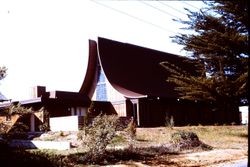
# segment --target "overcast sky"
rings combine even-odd
[[[201,6],[202,2],[198,1],[134,1],[74,0],[0,0],[0,66],[6,66],[8,69],[6,78],[0,82],[0,90],[7,98],[15,100],[29,99],[31,87],[37,85],[46,86],[48,91],[52,90],[75,91],[79,90],[84,79],[88,60],[88,39],[97,39],[98,36],[115,40],[125,42],[180,55],[186,54],[180,51],[182,47],[172,43],[170,37],[180,32],[179,28],[184,26],[171,20],[174,18],[186,18],[184,7],[194,10],[198,10]]]

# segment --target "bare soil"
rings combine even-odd
[[[115,165],[108,165],[106,166],[115,167],[133,167],[135,166],[140,167],[144,166],[157,167],[163,167],[167,166],[172,167],[214,167],[223,166],[223,165],[232,163],[239,160],[246,159],[247,159],[247,156],[245,151],[233,149],[217,149],[215,150],[198,152],[190,153],[181,153],[177,155],[164,155],[157,157],[157,158],[150,161],[144,162],[137,162],[131,161],[123,164]]]
[[[182,130],[195,132],[199,137],[201,141],[213,147],[213,149],[208,151],[195,150],[186,150],[181,152],[177,155],[164,155],[157,158],[152,161],[148,166],[184,166],[190,167],[207,166],[211,167],[220,166],[240,160],[248,158],[248,126],[188,126],[186,127],[175,127],[172,129],[161,128],[147,129],[138,129],[138,137],[147,134],[151,134],[146,138],[149,140],[160,143],[169,140],[171,133]],[[145,164],[142,165],[145,166]]]
[[[138,148],[136,152],[141,152],[139,158],[130,157],[129,159],[125,158],[111,162],[107,162],[107,164],[101,166],[126,167],[138,167],[143,166],[162,167],[166,166],[173,167],[175,166],[180,167],[184,166],[187,167],[213,167],[220,166],[240,160],[248,158],[248,126],[195,126],[179,127],[169,128],[165,127],[151,128],[137,128],[135,141],[133,143],[133,148]],[[204,150],[197,148],[182,150],[175,152],[164,152],[162,148],[168,148],[170,145],[171,134],[182,130],[191,131],[197,134],[200,140],[204,143],[212,147],[214,149],[204,151]],[[59,134],[54,134],[57,140],[71,139],[73,144],[79,143],[74,135],[78,135],[76,134],[69,133]],[[122,149],[128,147],[128,142],[124,140],[123,140],[110,144],[109,148],[114,149]],[[58,151],[57,154],[62,154],[67,155],[81,152],[81,148],[76,148],[65,151]],[[79,167],[84,165],[79,164],[75,166]],[[53,138],[50,134],[49,139]]]

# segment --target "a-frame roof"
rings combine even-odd
[[[134,98],[138,98],[144,96],[160,97],[169,98],[178,98],[178,93],[174,89],[175,85],[166,81],[169,75],[170,75],[168,71],[161,66],[160,63],[166,61],[186,70],[191,71],[195,71],[195,67],[192,65],[185,62],[186,58],[176,55],[155,50],[131,44],[116,41],[103,38],[98,38],[98,42],[90,41],[89,61],[86,76],[81,89],[80,92],[88,92],[90,96],[91,96],[95,87],[97,75],[98,63],[101,66],[107,78],[110,83],[118,92],[122,93],[125,97]]]

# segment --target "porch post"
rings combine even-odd
[[[30,130],[31,132],[35,132],[35,118],[34,114],[31,114],[30,119]]]
[[[141,120],[140,115],[139,104],[139,100],[137,98],[136,104],[137,118],[137,122],[139,127],[141,125],[140,118]]]
[[[139,111],[140,113],[139,108],[139,100],[137,99],[133,99],[131,100],[133,107],[133,117],[136,117],[137,125],[138,126],[140,126],[140,118],[141,120],[140,115]]]

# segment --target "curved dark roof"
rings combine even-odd
[[[121,93],[129,97],[136,97],[142,95],[161,97],[178,97],[177,91],[174,91],[174,85],[170,83],[166,82],[166,80],[169,75],[166,69],[159,65],[160,62],[166,61],[182,68],[189,71],[193,69],[194,72],[194,67],[187,64],[183,62],[186,58],[176,55],[155,50],[126,43],[110,40],[103,38],[98,38],[98,49],[101,65],[107,78],[113,87]]]
[[[79,91],[79,93],[86,94],[91,98],[93,96],[96,86],[97,82],[98,68],[98,62],[97,49],[97,45],[96,41],[90,40],[89,41],[89,50],[88,63],[87,70],[85,76],[85,78]]]
[[[90,44],[90,50],[88,66],[87,72],[80,92],[92,92],[94,88],[96,84],[97,72],[97,66],[99,62],[107,78],[110,83],[115,89],[126,97],[134,98],[138,98],[144,96],[160,97],[173,98],[178,98],[178,95],[174,88],[176,86],[166,81],[166,80],[169,75],[168,71],[161,66],[160,63],[166,61],[182,68],[189,71],[195,71],[195,67],[183,62],[186,58],[176,55],[155,50],[126,43],[124,43],[99,37],[97,43],[98,55],[94,49],[96,46],[93,41]],[[91,89],[92,91],[88,91]]]

